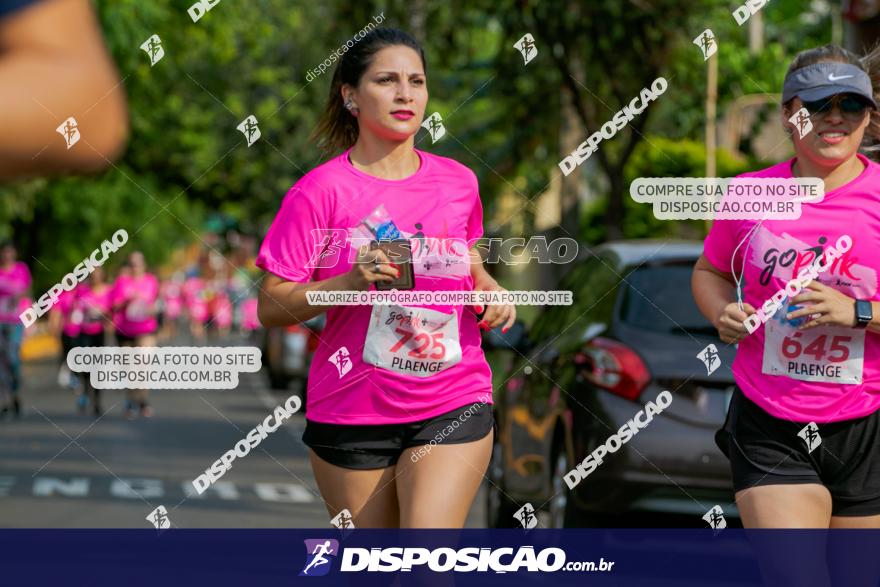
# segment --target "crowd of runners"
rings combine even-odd
[[[194,345],[202,345],[215,338],[219,340],[233,332],[250,333],[258,328],[255,273],[252,257],[238,249],[225,256],[214,249],[202,251],[196,262],[169,272],[167,277],[160,279],[148,266],[144,255],[138,251],[131,251],[113,273],[99,266],[83,281],[69,291],[63,291],[48,313],[46,323],[50,334],[59,338],[62,351],[58,383],[73,391],[77,411],[83,414],[90,410],[96,417],[102,414],[100,391],[90,385],[88,373],[72,373],[66,366],[67,353],[75,347],[118,346],[155,346],[162,341],[188,341]],[[16,418],[22,413],[19,392],[21,385],[20,352],[26,328],[19,316],[40,294],[34,291],[30,267],[19,259],[15,245],[8,241],[0,247],[0,418],[10,414]],[[123,417],[130,418],[153,416],[147,390],[127,390]]]

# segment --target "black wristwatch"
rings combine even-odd
[[[855,300],[855,313],[856,321],[855,328],[866,328],[873,318],[872,306],[870,300],[860,300]]]

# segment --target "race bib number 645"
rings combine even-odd
[[[826,326],[804,331],[800,331],[776,320],[770,320],[766,324],[763,364],[762,372],[773,375],[784,375],[798,380],[847,384],[857,384],[862,382],[865,335],[865,330],[831,326]]]

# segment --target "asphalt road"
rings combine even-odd
[[[104,417],[76,414],[73,392],[57,385],[58,363],[43,362],[24,364],[22,398],[25,410],[20,420],[0,420],[0,526],[18,528],[150,528],[145,517],[162,504],[174,528],[272,528],[329,527],[329,519],[309,467],[307,449],[300,439],[305,422],[301,413],[296,414],[243,458],[237,458],[229,471],[202,495],[196,494],[191,482],[296,390],[271,391],[263,373],[242,373],[239,387],[234,390],[151,391],[154,418],[129,421],[122,418],[124,391],[103,390]],[[484,496],[481,490],[470,513],[466,527],[484,527]]]

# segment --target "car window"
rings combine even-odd
[[[605,321],[611,318],[616,297],[616,289],[621,280],[621,272],[616,269],[618,261],[613,253],[605,251],[598,256],[588,258],[571,269],[563,278],[555,289],[572,291],[572,304],[568,306],[549,306],[538,317],[529,332],[530,339],[539,343],[573,334],[580,336],[583,330],[583,326],[591,322]]]
[[[626,277],[628,284],[621,291],[622,298],[620,317],[621,321],[629,325],[656,332],[703,333],[715,334],[715,330],[698,309],[691,293],[691,276],[693,269],[693,262],[643,267],[637,269]]]

